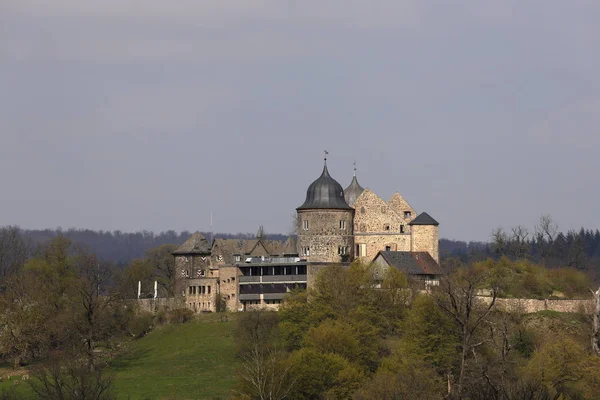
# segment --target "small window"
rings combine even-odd
[[[360,244],[357,244],[356,247],[357,251],[356,252],[358,257],[363,257],[367,255],[367,251],[366,244],[364,243]]]
[[[302,250],[302,255],[307,256],[311,255],[310,254],[310,248],[307,246],[303,246],[301,250]]]
[[[360,212],[361,210],[361,214],[365,214],[366,212],[366,210],[364,206],[362,206]]]
[[[345,230],[346,228],[346,221],[344,220],[340,220],[340,228],[341,230]]]
[[[402,225],[400,227],[400,233],[405,233],[405,227],[406,226]]]
[[[404,217],[406,218],[410,218],[411,216],[411,211],[405,211],[404,213]]]
[[[385,251],[391,251],[391,246],[385,246]]]
[[[233,283],[235,281],[235,277],[232,277],[231,280]]]
[[[208,294],[212,293],[211,292],[211,286],[208,286]]]
[[[308,220],[303,220],[303,230],[307,230],[309,229],[309,225]]]
[[[390,225],[388,224],[384,224],[384,231],[389,231],[390,229]]]
[[[348,253],[348,247],[342,246],[338,246],[338,254],[340,255],[344,255]]]
[[[241,260],[241,256],[240,255],[236,255],[235,257],[235,261],[238,262],[242,261]]]

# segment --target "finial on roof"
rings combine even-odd
[[[327,163],[327,155],[329,154],[327,150],[324,150],[324,157],[325,167]]]
[[[357,170],[356,165],[356,161],[353,162],[354,170],[354,175],[352,176],[356,177],[356,168]]]
[[[257,239],[262,239],[264,236],[264,229],[262,225],[260,225],[256,236]]]

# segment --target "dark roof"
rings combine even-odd
[[[409,225],[431,225],[438,226],[439,224],[437,221],[428,214],[425,212],[420,213],[415,219],[410,222]]]
[[[327,165],[325,165],[321,176],[310,185],[307,190],[306,201],[296,210],[309,209],[351,209],[344,198],[344,193],[343,189],[339,183],[329,175]]]
[[[353,205],[356,200],[364,190],[364,188],[359,184],[357,180],[356,175],[354,175],[354,176],[351,183],[344,191],[344,197],[348,205]]]
[[[234,256],[251,256],[249,255],[259,256],[263,255],[268,256],[281,256],[285,253],[286,243],[278,240],[254,239],[225,239],[219,238],[214,241],[213,254],[223,256],[224,261],[226,264],[230,264],[234,262]]]
[[[171,254],[181,255],[190,254],[211,254],[211,246],[203,235],[199,232],[196,232],[190,236],[187,241]]]
[[[377,254],[381,255],[388,264],[410,275],[442,275],[442,271],[439,265],[431,256],[428,252],[389,251],[381,251]]]

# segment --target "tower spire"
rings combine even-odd
[[[353,176],[356,177],[356,169],[357,171],[356,165],[356,161],[354,161],[353,163],[354,169],[353,167],[354,171],[354,172]]]
[[[327,164],[327,155],[329,154],[327,150],[324,150],[324,163],[326,167]]]

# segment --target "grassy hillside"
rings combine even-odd
[[[226,399],[231,397],[231,390],[234,386],[237,363],[233,336],[234,322],[231,315],[228,322],[220,322],[216,315],[204,315],[197,321],[185,324],[164,326],[157,328],[146,337],[131,344],[131,348],[112,363],[112,370],[115,374],[115,388],[120,398],[125,399]]]

